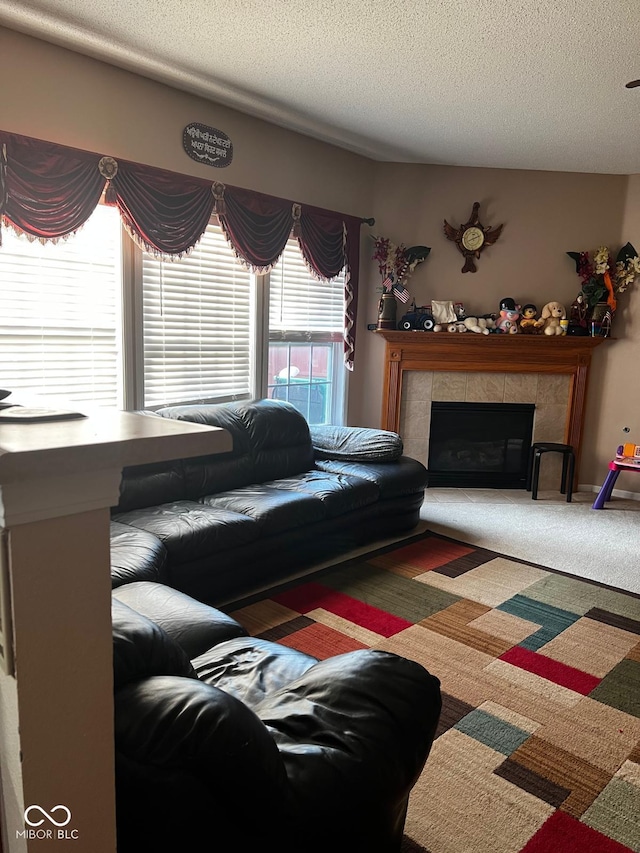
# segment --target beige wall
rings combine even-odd
[[[362,275],[355,371],[350,378],[349,421],[354,424],[379,426],[382,388],[382,342],[365,328],[376,321],[379,277],[371,258],[372,232],[406,244],[431,245],[431,256],[417,270],[410,286],[418,304],[435,299],[462,300],[469,311],[496,311],[501,298],[510,295],[522,303],[531,301],[539,306],[556,297],[569,306],[580,286],[567,251],[592,250],[605,242],[614,247],[627,240],[640,247],[640,176],[593,175],[378,163],[46,43],[0,28],[0,56],[14,83],[3,88],[1,128],[151,164],[361,216],[375,216],[376,228],[363,227]],[[580,481],[599,485],[606,472],[606,466],[620,439],[640,441],[640,424],[628,383],[635,381],[627,366],[638,362],[640,351],[640,295],[631,293],[623,297],[613,330],[618,339],[595,350]],[[505,224],[499,242],[483,251],[476,274],[461,274],[462,256],[442,232],[443,218],[455,225],[467,221],[475,200],[481,203],[480,218],[483,225]],[[182,149],[181,133],[191,120],[209,124],[229,134],[234,144],[234,163],[222,171],[191,161]],[[640,478],[622,474],[618,482],[621,489],[640,491]]]

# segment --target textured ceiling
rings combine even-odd
[[[508,168],[629,174],[640,173],[640,89],[625,89],[625,83],[640,77],[640,0],[361,0],[109,0],[0,0],[0,24],[62,45],[378,160]]]

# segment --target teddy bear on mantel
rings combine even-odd
[[[537,306],[531,303],[530,303],[523,306],[519,323],[519,332],[522,334],[540,334],[541,330],[538,323]]]
[[[520,315],[520,306],[516,304],[513,298],[503,298],[500,303],[500,308],[499,317],[496,324],[498,332],[513,334],[518,333],[518,322]]]
[[[566,311],[564,305],[556,301],[546,303],[542,310],[540,319],[537,323],[542,329],[544,334],[548,336],[564,335],[567,332],[560,320],[566,320]]]

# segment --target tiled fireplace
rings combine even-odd
[[[512,335],[456,335],[445,333],[380,331],[375,332],[386,339],[385,380],[382,419],[382,427],[402,434],[406,453],[427,465],[432,401],[507,403],[533,403],[535,408],[532,440],[568,443],[574,447],[579,462],[588,373],[592,350],[605,339]],[[540,474],[540,488],[558,488],[560,480],[560,454],[545,454]]]

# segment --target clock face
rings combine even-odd
[[[461,242],[465,249],[469,251],[476,251],[483,245],[485,237],[484,233],[480,228],[473,226],[474,227],[467,228],[462,236]]]

